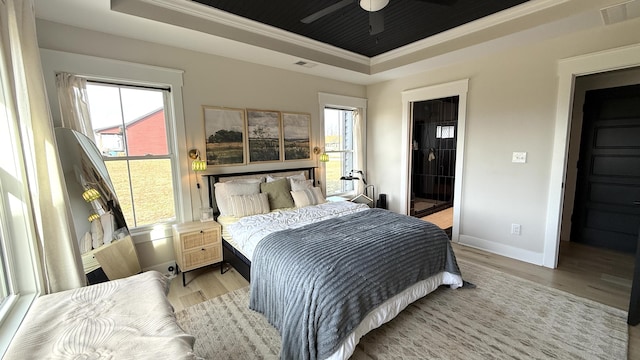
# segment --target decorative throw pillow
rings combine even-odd
[[[248,195],[260,193],[260,189],[261,179],[247,179],[245,180],[234,180],[226,182],[222,182],[214,184],[216,204],[221,215],[226,216],[232,215],[230,210],[229,201],[229,197],[233,195]]]
[[[267,213],[270,211],[268,199],[267,195],[262,193],[257,194],[247,195],[234,195],[230,196],[229,200],[232,215],[239,218],[240,217]]]
[[[260,191],[268,196],[269,205],[271,210],[279,209],[284,208],[290,208],[294,207],[294,203],[290,193],[290,187],[288,179],[280,179],[273,181],[260,184]]]
[[[305,190],[311,188],[313,188],[313,180],[308,180],[290,179],[291,191],[298,191]]]
[[[299,208],[307,206],[321,204],[326,202],[321,191],[317,186],[312,188],[300,191],[291,191],[291,194],[294,200],[295,206]]]

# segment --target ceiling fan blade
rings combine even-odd
[[[347,6],[355,2],[352,0],[343,0],[339,2],[325,8],[302,19],[301,20],[302,23],[308,24],[320,18],[330,14]]]
[[[369,12],[369,33],[370,35],[374,35],[380,33],[384,31],[384,15],[383,10],[378,10],[380,11],[373,12]]]

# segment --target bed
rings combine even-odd
[[[150,359],[201,359],[193,353],[194,337],[185,333],[176,322],[174,312],[166,296],[168,289],[169,280],[157,271],[150,271],[138,275],[71,290],[41,296],[33,304],[2,359]]]
[[[464,284],[449,240],[444,232],[433,224],[414,218],[348,201],[326,202],[313,186],[313,169],[295,169],[284,172],[254,173],[243,175],[218,176],[209,179],[211,203],[219,214],[217,219],[223,226],[223,241],[225,248],[225,259],[250,281],[250,308],[261,313],[279,331],[282,338],[281,359],[346,359],[352,354],[360,338],[373,329],[392,319],[409,304],[445,284],[455,289]],[[292,202],[270,201],[283,194],[273,195],[273,188],[288,187]],[[281,185],[269,185],[276,181]]]

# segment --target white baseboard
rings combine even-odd
[[[171,262],[167,262],[149,267],[143,269],[143,271],[148,271],[153,270],[158,271],[164,275],[168,277],[172,277],[176,276],[177,272],[177,267],[175,261],[169,261]],[[172,267],[172,271],[168,270]]]
[[[533,264],[542,266],[544,254],[531,251],[482,239],[466,235],[460,235],[458,243],[462,245],[465,245],[492,253],[507,257]]]

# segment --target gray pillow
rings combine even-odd
[[[293,208],[295,205],[292,197],[290,193],[290,187],[288,179],[284,178],[270,182],[260,184],[260,192],[266,194],[268,198],[270,210],[285,208]]]

